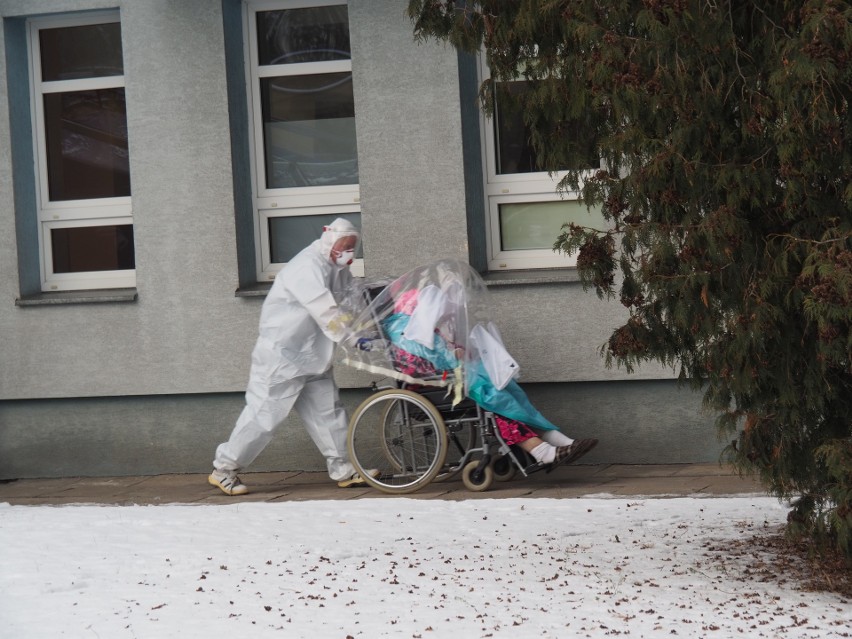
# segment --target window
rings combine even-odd
[[[247,7],[248,53],[251,92],[249,115],[252,125],[253,188],[259,280],[272,279],[283,264],[320,235],[323,226],[337,217],[347,218],[360,226],[360,198],[348,15],[348,6],[340,0],[292,0],[273,2],[250,2]],[[363,274],[363,257],[359,254],[352,269],[354,274]]]
[[[550,175],[539,167],[520,113],[509,111],[505,95],[526,91],[526,81],[499,82],[495,88],[495,106],[493,119],[482,118],[487,221],[487,266],[490,271],[520,269],[569,267],[576,265],[576,255],[567,256],[553,252],[552,247],[564,224],[569,222],[600,227],[604,221],[600,214],[588,211],[577,193],[557,193],[556,188],[562,174]],[[590,143],[586,159],[590,170],[600,166],[593,147]],[[489,77],[488,66],[481,60],[480,71],[484,80]],[[576,136],[583,138],[581,127],[576,126]]]
[[[135,287],[135,261],[121,31],[117,12],[110,12],[76,17],[31,19],[28,23],[36,169],[38,226],[42,287],[43,291]]]

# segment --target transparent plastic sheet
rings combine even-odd
[[[456,260],[439,260],[414,269],[394,280],[366,281],[347,292],[345,304],[354,320],[346,337],[340,344],[343,364],[411,384],[446,387],[456,403],[464,396],[470,397],[486,409],[543,429],[556,428],[532,406],[515,380],[519,373],[518,365],[505,349],[499,332],[490,320],[487,288],[478,273],[467,264]]]
[[[439,260],[414,269],[394,280],[366,281],[349,292],[345,299],[354,318],[348,336],[340,343],[344,364],[409,383],[436,386],[463,385],[465,379],[467,343],[470,331],[477,322],[487,320],[485,304],[486,288],[480,276],[467,264],[454,260]]]

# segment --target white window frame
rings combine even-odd
[[[546,172],[499,174],[497,170],[497,150],[494,119],[481,114],[480,118],[481,136],[481,150],[483,158],[483,180],[485,185],[487,268],[491,271],[576,267],[576,254],[568,255],[557,253],[550,249],[535,249],[503,251],[501,247],[499,206],[503,204],[572,201],[580,201],[580,191],[557,192],[557,185],[566,173],[559,172],[552,175]],[[483,55],[479,55],[480,83],[490,79],[490,71]]]
[[[264,151],[263,123],[260,84],[262,78],[308,74],[352,72],[351,60],[329,61],[260,66],[258,58],[257,25],[256,13],[267,11],[341,5],[348,5],[348,0],[245,0],[245,27],[247,92],[249,100],[251,166],[254,209],[254,219],[258,281],[273,280],[284,264],[271,262],[268,224],[270,217],[288,217],[346,213],[361,213],[360,184],[280,188],[267,188]],[[353,275],[364,276],[363,259],[356,259],[350,268]]]
[[[50,229],[62,227],[82,227],[133,224],[131,196],[91,199],[50,201],[49,191],[43,95],[52,93],[125,87],[125,75],[71,80],[43,82],[42,77],[39,32],[43,29],[71,27],[120,22],[120,15],[118,10],[91,13],[32,18],[27,21],[34,152],[36,167],[36,191],[41,278],[43,291],[59,291],[114,288],[131,288],[136,286],[136,269],[71,273],[54,273]]]

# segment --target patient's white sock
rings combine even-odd
[[[566,446],[571,445],[574,441],[573,439],[568,437],[559,430],[549,430],[541,432],[540,436],[544,441],[554,446]]]
[[[542,442],[530,451],[528,451],[538,463],[547,464],[554,462],[556,449],[553,445],[546,442]]]

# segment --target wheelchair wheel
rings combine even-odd
[[[416,393],[401,389],[389,389],[375,394],[365,400],[351,416],[348,437],[348,449],[351,462],[370,485],[384,492],[400,494],[413,492],[430,483],[443,467],[447,451],[447,433],[442,417],[430,402]],[[378,470],[378,476],[372,477],[369,471]]]
[[[514,462],[509,455],[503,455],[495,458],[491,465],[495,481],[502,482],[506,482],[511,480],[516,476],[517,468]]]
[[[462,462],[466,461],[466,454],[477,445],[478,427],[470,422],[452,423],[445,422],[445,427],[447,434],[447,453],[444,464],[432,481],[437,482],[445,481],[454,477],[462,470]],[[388,459],[396,471],[400,471],[402,467],[401,461],[398,457],[398,451],[393,451],[387,443],[393,441],[394,422],[400,408],[398,402],[402,400],[386,401],[386,406],[383,410],[383,428],[386,434],[381,439]]]
[[[433,481],[440,482],[448,480],[456,476],[463,468],[462,464],[468,451],[475,448],[477,442],[478,430],[477,425],[469,422],[445,424],[448,432],[448,450],[445,462],[442,469]]]
[[[466,488],[474,492],[482,492],[488,490],[492,484],[494,479],[493,471],[490,464],[486,466],[482,469],[481,473],[477,474],[476,471],[480,463],[477,459],[465,465],[462,472],[462,480]]]
[[[384,454],[395,471],[401,471],[403,461],[399,455],[399,451],[394,449],[392,444],[397,422],[400,417],[400,413],[403,409],[400,402],[404,400],[395,399],[384,402],[384,406],[382,409],[382,435],[380,439]]]

